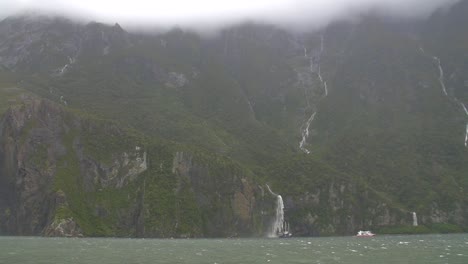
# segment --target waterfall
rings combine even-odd
[[[418,226],[418,223],[417,216],[416,212],[412,212],[413,220],[413,226],[416,226],[414,227]]]
[[[75,63],[75,59],[69,56],[68,57],[69,63],[64,65],[62,68],[58,69],[58,75],[63,75],[65,73],[69,66]]]
[[[433,59],[437,62],[439,70],[439,81],[443,91],[446,96],[450,97],[447,92],[446,87],[444,81],[444,73],[443,68],[442,68],[440,59],[438,57],[434,56]],[[454,98],[451,98],[461,106],[466,116],[468,117],[468,110],[465,105],[458,100],[455,96],[451,96]],[[467,147],[468,147],[468,123],[466,126],[465,135],[464,146]]]
[[[444,81],[444,73],[443,69],[441,65],[441,62],[439,58],[434,56],[433,59],[437,62],[439,70],[439,82],[445,95],[448,96],[448,95]]]
[[[299,144],[299,148],[306,154],[310,154],[310,152],[305,146],[310,133],[309,134],[309,129],[316,116],[317,112],[315,111],[314,111],[307,121],[301,126],[301,130],[302,138]],[[317,64],[317,72],[316,72],[320,82],[321,83],[324,90],[324,94],[320,100],[321,100],[328,96],[328,90],[327,83],[323,78],[321,74],[321,64],[320,66],[321,59],[324,49],[324,37],[325,36],[321,35],[320,42],[320,49],[319,58]],[[314,66],[313,56],[311,56],[309,61],[310,65],[309,67],[311,73],[315,73]],[[307,58],[307,50],[304,46],[305,57]]]
[[[284,205],[281,194],[280,196],[279,194],[277,197],[277,202],[276,211],[275,220],[272,225],[270,232],[269,237],[277,237],[277,232],[279,232],[283,230],[284,216]]]
[[[275,219],[271,226],[271,228],[268,234],[268,237],[278,237],[277,233],[279,232],[277,231],[283,231],[284,217],[284,205],[283,201],[282,196],[277,194],[273,192],[272,191],[268,185],[266,185],[269,192],[273,195],[277,197]]]
[[[437,57],[432,55],[432,59],[436,61],[439,71],[439,82],[441,86],[443,92],[449,99],[453,100],[461,106],[466,116],[468,117],[468,110],[464,104],[458,100],[455,96],[451,96],[448,94],[444,80],[444,72],[441,64],[441,60]],[[464,146],[468,148],[468,122],[466,125],[465,133]],[[423,55],[426,55],[425,50],[420,45],[419,49]]]
[[[468,117],[468,110],[465,105],[466,104],[461,103],[458,99],[455,98],[455,100],[458,104],[459,103],[463,110],[466,116]],[[465,147],[468,147],[468,122],[466,126],[465,137],[465,141],[464,143]]]
[[[465,140],[465,147],[467,147],[468,145],[468,124],[466,125]]]
[[[306,143],[306,141],[309,136],[309,129],[311,124],[315,118],[316,113],[315,111],[307,121],[305,125],[305,127],[302,132],[302,139],[299,145],[300,149],[307,154],[311,153],[310,152],[309,150],[304,147],[304,146]]]

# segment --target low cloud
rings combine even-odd
[[[130,1],[98,0],[0,0],[0,17],[5,17],[17,13],[31,10],[54,15],[61,15],[88,20],[92,20],[110,23],[118,22],[126,26],[140,26],[163,27],[178,26],[198,29],[207,28],[217,28],[229,24],[238,23],[246,20],[258,22],[271,23],[287,27],[300,28],[312,27],[319,28],[339,19],[351,19],[372,11],[386,16],[408,18],[421,18],[429,15],[437,9],[447,7],[459,0],[231,0],[227,1],[219,0],[134,0]]]

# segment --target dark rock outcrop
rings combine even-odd
[[[100,125],[73,114],[55,103],[31,97],[26,96],[22,98],[22,104],[11,108],[3,117],[0,129],[0,162],[1,166],[0,177],[1,188],[0,205],[2,233],[21,235],[37,235],[43,232],[47,235],[70,235],[74,236],[82,233],[70,214],[63,215],[64,218],[57,218],[57,214],[60,209],[76,210],[77,204],[86,201],[86,192],[109,188],[121,188],[136,180],[137,176],[147,170],[146,152],[138,147],[133,146],[123,151],[107,148],[109,158],[104,162],[95,156],[85,144],[90,144],[84,135],[92,131],[102,129],[107,130],[107,137],[120,133],[118,129],[110,125]],[[74,197],[73,201],[67,201],[66,195],[77,195],[77,193],[63,193],[67,190],[54,191],[54,189],[66,187],[68,191],[83,192],[84,197]]]

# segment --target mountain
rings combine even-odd
[[[295,235],[353,234],[358,229],[375,229],[384,232],[447,232],[468,230],[468,152],[466,137],[468,133],[468,79],[466,18],[468,2],[463,1],[446,12],[437,12],[425,21],[400,21],[369,15],[357,23],[337,22],[319,32],[293,33],[272,26],[248,23],[228,28],[209,38],[179,29],[157,34],[126,32],[118,23],[112,26],[98,23],[80,24],[67,19],[33,15],[10,17],[0,23],[0,109],[3,115],[0,130],[0,234],[19,235],[65,235],[145,237],[201,237],[260,236],[267,233],[274,218],[276,197],[268,189],[283,195],[285,216]],[[417,213],[420,227],[412,227],[413,212]]]

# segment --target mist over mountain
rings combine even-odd
[[[209,31],[218,30],[223,27],[249,21],[257,23],[266,23],[297,31],[308,31],[325,27],[331,23],[343,20],[357,20],[363,15],[375,14],[396,19],[417,19],[426,18],[435,11],[439,9],[448,9],[459,0],[404,0],[336,0],[332,1],[322,0],[302,0],[220,1],[207,0],[191,1],[182,0],[172,1],[149,1],[145,0],[127,1],[111,1],[107,0],[89,1],[66,1],[56,0],[34,1],[4,0],[1,4],[0,18],[27,11],[48,15],[58,15],[85,21],[98,21],[113,24],[117,22],[130,29],[155,28],[170,28],[176,26],[193,29],[200,31]]]
[[[162,32],[150,30],[149,23],[160,24],[158,20],[146,20],[142,11],[140,21],[117,16],[125,8],[135,8],[115,2],[109,17],[86,11],[87,1],[71,5],[60,1],[40,2],[42,11],[5,17],[0,24],[0,235],[159,237],[213,237],[264,236],[272,232],[276,222],[280,195],[285,219],[296,236],[348,235],[360,230],[372,229],[380,233],[428,233],[463,232],[468,230],[468,30],[468,1],[359,1],[297,1],[295,8],[286,1],[273,1],[271,6],[292,15],[283,17],[272,11],[258,16],[261,5],[231,17],[202,21],[186,13],[180,26]],[[10,12],[38,8],[33,2],[7,2]],[[217,32],[209,37],[187,28],[205,29],[215,25]],[[175,17],[160,20],[169,25],[179,19]],[[140,22],[148,26],[145,30],[135,30]],[[113,3],[95,1],[97,6]]]

